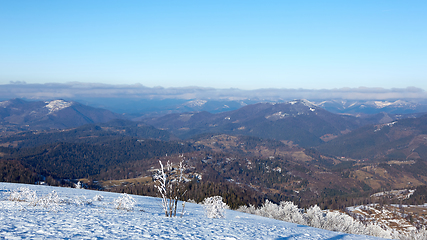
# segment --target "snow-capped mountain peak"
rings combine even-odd
[[[392,105],[393,103],[386,101],[374,101],[374,105],[378,108],[382,108]]]
[[[304,105],[311,108],[315,108],[316,106],[315,104],[305,99],[301,99],[300,102]]]
[[[316,106],[315,104],[305,99],[301,99],[297,100],[289,101],[288,103],[292,105],[299,103],[304,105],[305,106],[312,108],[315,108]]]
[[[51,101],[48,101],[44,102],[48,105],[44,106],[49,109],[49,113],[47,114],[50,114],[54,112],[58,111],[71,106],[73,104],[72,102],[68,102],[63,100],[55,100]]]

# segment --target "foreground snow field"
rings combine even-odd
[[[131,196],[137,201],[132,211],[116,210],[114,203],[123,194],[87,190],[34,185],[29,185],[0,182],[0,238],[10,239],[33,238],[43,239],[48,238],[99,239],[232,239],[379,239],[374,237],[333,232],[262,217],[230,210],[226,210],[226,219],[213,219],[207,218],[201,205],[187,203],[185,207],[185,213],[183,217],[168,218],[163,215],[161,204],[161,199],[142,196]],[[20,187],[26,187],[37,192],[38,197],[46,196],[54,190],[66,203],[62,202],[55,207],[49,206],[32,206],[26,201],[9,201],[10,192]],[[92,200],[96,195],[100,195],[104,198],[100,201]]]

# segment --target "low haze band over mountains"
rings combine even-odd
[[[314,89],[267,89],[243,90],[234,88],[226,89],[222,89],[195,87],[169,88],[157,87],[152,88],[146,87],[140,84],[128,85],[113,85],[93,83],[84,83],[74,82],[62,84],[57,83],[37,84],[27,84],[24,82],[12,82],[9,84],[0,85],[0,100],[5,100],[15,98],[22,98],[50,100],[60,98],[67,99],[90,98],[145,98],[149,99],[153,98],[164,99],[211,99],[246,100],[250,99],[255,100],[267,100],[271,101],[301,99],[307,99],[311,100],[320,99],[373,100],[410,99],[421,101],[426,101],[427,97],[427,92],[422,89],[414,87],[385,89],[383,88],[368,88],[364,87],[354,88],[326,89],[312,90]]]

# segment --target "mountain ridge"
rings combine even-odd
[[[270,138],[280,140],[290,140],[306,146],[313,146],[323,142],[322,137],[326,135],[339,135],[345,132],[356,128],[364,124],[363,120],[352,116],[336,115],[316,106],[307,100],[295,100],[284,103],[260,103],[248,105],[233,111],[219,113],[215,114],[204,112],[177,113],[155,118],[146,119],[144,122],[160,129],[168,130],[178,137],[189,138],[195,135],[212,132],[219,132],[234,135],[247,135],[265,138]]]
[[[123,118],[122,116],[104,109],[94,108],[72,101],[59,100],[45,101],[26,101],[22,99],[13,99],[1,102],[0,103],[0,126],[3,132],[8,131],[38,130],[59,129],[63,129],[75,127],[90,123],[94,123],[107,122],[119,118]]]

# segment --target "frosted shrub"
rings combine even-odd
[[[286,202],[284,201],[280,203],[280,205],[275,204],[268,200],[266,200],[263,205],[257,208],[252,205],[248,206],[242,206],[238,208],[238,211],[251,214],[267,217],[299,224],[307,224],[305,221],[305,217],[302,209],[300,209],[295,205],[291,202]]]
[[[114,200],[113,203],[116,209],[121,210],[131,211],[133,210],[136,203],[135,199],[131,196],[125,193],[123,193],[119,198]]]
[[[387,230],[386,230],[375,224],[369,223],[361,229],[362,233],[361,234],[369,235],[384,238],[388,238],[395,239],[403,237],[401,236],[394,236],[394,235],[391,231]]]
[[[322,211],[317,205],[309,208],[304,216],[306,219],[308,225],[313,227],[320,228],[328,230],[333,231],[343,232],[353,234],[362,234],[385,238],[393,237],[392,232],[385,230],[379,226],[371,223],[367,223],[366,225],[346,214],[338,211],[328,212]]]
[[[37,196],[35,191],[30,189],[26,187],[20,187],[11,192],[7,200],[14,201],[33,202],[37,200]]]
[[[82,185],[80,181],[76,184],[74,184],[75,188],[78,189],[82,189]]]
[[[208,218],[225,218],[225,209],[227,209],[228,208],[226,204],[223,201],[221,196],[215,196],[204,199],[203,204],[205,211],[206,214]]]
[[[308,225],[317,228],[323,228],[326,218],[326,213],[325,213],[316,205],[314,206],[312,206],[307,210],[305,215],[304,216],[305,219]]]
[[[103,200],[103,196],[98,194],[97,195],[93,197],[92,201],[95,201],[93,202],[98,201],[102,201]]]
[[[317,206],[312,206],[304,212],[304,210],[300,209],[291,202],[281,202],[279,206],[267,200],[261,207],[257,208],[253,206],[245,207],[241,207],[237,210],[243,212],[285,221],[333,231],[343,232],[353,234],[362,234],[385,238],[397,238],[406,239],[401,235],[397,235],[390,231],[382,229],[380,226],[371,223],[365,224],[344,213],[337,211],[329,212],[323,211]],[[425,230],[423,231],[418,231],[411,234],[412,238],[407,239],[427,239],[427,238],[418,238],[412,236],[424,236]]]
[[[89,199],[88,201],[85,196],[77,196],[73,199],[72,203],[78,206],[87,205],[91,204],[92,203]]]
[[[284,221],[305,225],[307,223],[306,222],[303,215],[303,210],[298,208],[299,207],[292,202],[288,201],[282,201],[279,206],[279,210],[278,214],[280,219]]]
[[[36,206],[40,206],[48,209],[51,211],[58,211],[60,208],[59,204],[63,201],[58,195],[56,191],[52,191],[52,192],[38,199],[37,200],[37,201],[32,202],[32,205]]]
[[[59,208],[59,204],[63,201],[59,197],[57,193],[53,191],[45,196],[38,198],[35,191],[29,189],[29,188],[25,187],[21,187],[11,192],[10,195],[8,199],[11,201],[18,201],[29,202],[29,205],[34,206],[40,206],[44,208],[48,208],[50,210],[57,211]]]
[[[362,234],[385,238],[393,237],[391,232],[383,229],[379,226],[371,223],[365,224],[359,221],[344,213],[338,211],[328,212],[322,211],[317,205],[309,208],[304,215],[307,225],[318,228],[326,229],[326,230],[342,232],[353,234]]]
[[[249,207],[244,205],[245,206],[241,206],[236,210],[238,211],[250,214],[252,214],[259,215],[256,213],[257,209],[252,205],[249,205]]]
[[[168,160],[165,168],[159,159],[160,169],[154,176],[156,184],[155,186],[161,196],[162,202],[162,207],[166,217],[171,217],[176,216],[178,202],[186,192],[184,188],[185,181],[184,174],[185,168],[183,159],[179,164],[178,168],[174,169],[171,162]]]
[[[427,228],[425,225],[424,227],[418,230],[414,230],[408,233],[408,235],[402,236],[400,236],[400,239],[405,240],[423,240],[427,239]]]
[[[256,208],[252,205],[248,206],[243,206],[239,207],[238,211],[257,215],[276,219],[299,224],[306,224],[304,217],[304,211],[292,202],[288,201],[283,201],[278,205],[273,203],[268,200],[260,207]]]
[[[275,204],[268,200],[266,200],[262,206],[256,210],[255,214],[261,216],[270,218],[279,219],[278,215],[277,214],[279,210],[279,206]]]
[[[356,220],[350,216],[346,214],[336,211],[332,212],[328,212],[326,215],[326,219],[324,221],[324,223],[323,228],[328,230],[356,234],[363,234],[363,229],[366,227],[362,223]]]

